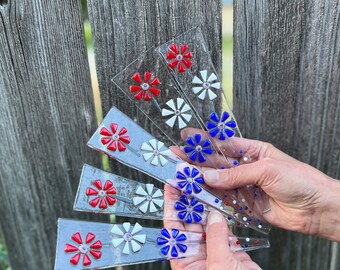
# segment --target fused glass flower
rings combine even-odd
[[[217,81],[217,77],[215,73],[211,73],[208,78],[208,74],[207,70],[203,70],[201,71],[200,72],[200,78],[196,76],[192,79],[192,84],[195,85],[192,89],[193,93],[197,95],[199,99],[203,100],[207,97],[211,100],[215,99],[217,96],[213,90],[217,90],[221,88],[221,83]]]
[[[221,140],[225,140],[227,135],[228,138],[233,137],[235,133],[232,129],[236,128],[237,126],[236,122],[233,120],[228,120],[230,116],[228,112],[223,112],[220,119],[216,112],[213,112],[209,117],[211,121],[208,121],[206,124],[207,130],[208,128],[209,133],[212,137],[216,137],[218,134],[218,139]]]
[[[145,99],[143,100],[148,101],[152,99],[151,93],[153,96],[158,97],[160,93],[159,89],[154,87],[160,85],[160,82],[158,78],[153,78],[152,80],[152,73],[148,72],[144,72],[144,78],[142,79],[141,75],[137,72],[133,75],[132,80],[139,84],[137,85],[132,85],[130,86],[130,90],[132,93],[136,93],[134,97],[138,100]]]
[[[180,231],[176,229],[171,229],[171,233],[165,228],[161,230],[161,233],[162,237],[158,237],[157,240],[157,244],[161,246],[163,246],[160,250],[162,254],[166,256],[169,252],[171,250],[170,255],[171,253],[171,257],[178,257],[178,251],[185,253],[187,250],[187,245],[185,245],[185,241],[188,239],[184,233],[180,233]]]
[[[99,250],[102,248],[102,244],[100,240],[98,240],[94,242],[95,238],[95,235],[89,232],[86,236],[85,242],[83,242],[82,238],[79,232],[74,233],[71,238],[78,246],[75,246],[71,244],[66,244],[64,247],[64,251],[67,253],[76,253],[70,260],[70,261],[73,265],[77,265],[81,259],[82,255],[83,257],[83,266],[87,266],[91,264],[91,256],[95,259],[100,259],[102,254],[103,253]]]
[[[178,121],[178,125],[179,129],[181,129],[187,126],[187,123],[191,120],[192,116],[189,111],[190,111],[190,106],[184,102],[185,101],[181,98],[177,98],[176,101],[172,99],[166,102],[167,107],[168,105],[168,109],[163,107],[162,112],[162,116],[165,117],[169,117],[169,119],[165,122],[168,126],[173,127],[175,124],[176,120]]]
[[[115,152],[117,150],[117,146],[120,152],[122,152],[126,150],[126,145],[125,147],[124,143],[129,144],[130,142],[130,137],[128,136],[122,136],[127,133],[127,130],[124,126],[117,134],[118,128],[118,124],[114,123],[111,123],[110,126],[111,131],[104,127],[100,130],[100,133],[103,137],[101,139],[102,144],[107,146],[108,149]]]
[[[154,192],[154,185],[152,184],[146,184],[146,190],[145,190],[140,186],[139,185],[135,193],[140,196],[137,196],[133,197],[133,204],[136,206],[140,205],[139,206],[139,210],[145,213],[148,211],[151,213],[157,212],[163,205],[164,201],[163,198],[163,194],[161,190],[156,188]]]
[[[181,199],[175,203],[175,209],[180,212],[178,212],[178,216],[179,218],[187,223],[191,223],[194,221],[195,223],[199,223],[202,219],[201,215],[204,211],[204,205],[198,202],[198,200],[194,198],[188,198],[187,196],[183,195],[179,198]]]
[[[213,152],[213,150],[211,146],[211,142],[207,139],[206,139],[202,141],[202,137],[200,134],[196,134],[192,137],[186,138],[186,143],[187,141],[188,145],[184,146],[184,151],[192,161],[196,161],[197,160],[201,163],[206,161],[206,158],[204,154],[209,154],[210,156]]]
[[[186,71],[186,67],[188,69],[191,67],[192,63],[191,59],[193,58],[192,52],[188,51],[188,46],[184,44],[180,45],[180,50],[178,45],[174,43],[175,44],[173,44],[169,46],[169,50],[166,55],[166,59],[168,60],[168,65],[173,71],[177,66],[177,70],[180,74]]]
[[[101,180],[96,180],[92,183],[95,188],[89,187],[88,187],[86,191],[86,195],[89,197],[95,196],[89,203],[92,207],[96,207],[99,203],[99,208],[104,209],[106,209],[109,205],[111,206],[115,204],[116,200],[117,199],[111,196],[116,194],[116,189],[117,188],[113,187],[113,183],[109,180],[106,181],[103,188]]]
[[[151,159],[151,164],[155,166],[158,166],[159,162],[163,167],[168,161],[169,160],[165,157],[169,157],[171,155],[171,151],[168,149],[164,147],[164,143],[161,142],[156,140],[157,139],[153,139],[151,140],[143,143],[140,149],[146,152],[142,154],[145,161],[147,161]]]
[[[184,192],[188,194],[192,194],[193,189],[195,193],[199,193],[203,190],[202,189],[199,184],[204,184],[204,180],[200,173],[198,169],[195,168],[185,167],[182,172],[177,170],[176,175],[177,180],[178,178],[178,185]]]
[[[137,234],[144,228],[139,224],[137,223],[132,227],[130,223],[126,222],[122,224],[123,228],[123,230],[122,230],[116,225],[112,226],[111,233],[117,237],[112,240],[113,247],[117,247],[124,242],[125,242],[124,247],[122,251],[123,254],[130,254],[130,246],[133,252],[137,252],[141,249],[143,244],[145,244],[146,240],[146,235],[144,234]]]

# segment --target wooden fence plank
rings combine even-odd
[[[339,18],[340,2],[335,0],[327,1],[288,1],[242,0],[234,2],[234,29],[235,33],[234,60],[234,99],[236,115],[243,133],[246,137],[264,140],[272,143],[284,151],[303,161],[315,166],[329,175],[339,179],[340,167],[340,66],[340,22]],[[335,244],[308,236],[274,229],[270,237],[272,246],[266,253],[256,252],[252,255],[264,269],[339,269],[340,256]]]
[[[99,156],[84,145],[96,126],[96,122],[83,29],[82,11],[79,1],[10,0],[0,2],[0,136],[1,140],[0,195],[1,199],[0,222],[6,238],[12,269],[53,269],[56,238],[56,222],[58,217],[88,217],[75,213],[72,208],[82,166],[85,161],[98,166],[100,162]]]
[[[184,1],[178,0],[165,1],[157,0],[146,1],[140,0],[119,0],[115,1],[107,0],[100,1],[88,0],[88,10],[93,34],[97,69],[104,116],[113,104],[129,115],[134,115],[138,118],[143,117],[137,110],[131,106],[129,101],[121,97],[121,92],[111,83],[111,78],[146,50],[170,40],[174,36],[180,34],[193,27],[197,26],[201,27],[208,43],[217,72],[221,75],[221,2],[217,0]],[[155,182],[144,175],[111,161],[111,168],[114,172],[133,179],[147,180]],[[134,269],[160,269],[166,267],[167,263],[153,264],[130,267]],[[162,226],[161,223],[142,221],[146,225]]]

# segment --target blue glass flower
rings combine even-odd
[[[185,167],[182,172],[177,170],[176,177],[179,180],[177,184],[184,192],[188,194],[192,194],[193,189],[195,193],[199,193],[203,190],[202,189],[199,184],[204,184],[204,180],[200,173],[198,169],[195,168]]]
[[[209,155],[213,153],[213,149],[211,147],[211,142],[207,139],[201,142],[202,138],[203,137],[199,134],[195,134],[194,137],[190,137],[186,139],[186,141],[189,145],[184,146],[184,152],[188,154],[188,156],[192,161],[196,161],[197,160],[201,163],[206,161],[206,158],[204,154],[209,154]]]
[[[187,240],[187,238],[185,234],[176,229],[172,229],[170,234],[168,230],[164,228],[164,229],[161,230],[161,235],[164,237],[158,237],[157,240],[157,244],[163,246],[160,250],[165,257],[169,252],[171,248],[171,257],[178,257],[178,249],[184,254],[187,250],[187,245],[180,243]]]
[[[220,119],[216,112],[212,112],[209,117],[211,121],[207,122],[206,125],[207,130],[208,128],[209,134],[213,137],[217,137],[215,136],[219,135],[218,138],[220,140],[225,140],[227,135],[228,138],[233,137],[235,133],[232,129],[236,128],[237,126],[236,121],[232,120],[227,121],[230,116],[228,112],[223,112]]]
[[[183,220],[187,223],[192,223],[193,219],[195,223],[199,223],[202,219],[203,218],[199,215],[204,212],[204,206],[203,204],[199,204],[198,200],[194,198],[188,199],[188,197],[184,195],[180,196],[180,200],[175,203],[175,209],[179,211],[178,213],[178,217],[182,220]]]

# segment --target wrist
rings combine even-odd
[[[320,237],[335,241],[340,241],[340,225],[339,227],[340,221],[340,181],[333,179],[329,179],[323,195],[323,199],[321,207],[316,212],[314,216],[315,224],[317,225],[315,230],[311,233]]]

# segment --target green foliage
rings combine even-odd
[[[9,263],[8,256],[6,248],[4,241],[4,240],[1,230],[0,232],[0,269],[9,270],[11,269]]]

